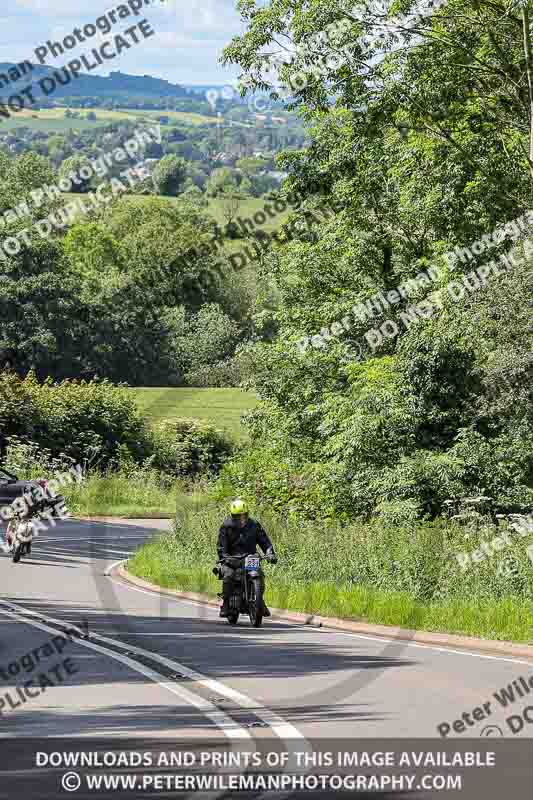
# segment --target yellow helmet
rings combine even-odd
[[[249,509],[247,503],[243,500],[238,498],[231,503],[230,511],[231,515],[249,514]]]

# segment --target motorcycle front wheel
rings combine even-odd
[[[240,595],[234,594],[230,601],[230,609],[228,613],[227,620],[230,625],[236,625],[238,621],[240,611],[241,599]]]
[[[263,596],[261,582],[258,578],[250,580],[249,607],[249,617],[252,625],[257,628],[262,625],[263,615]]]

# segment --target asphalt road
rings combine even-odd
[[[533,703],[523,686],[533,675],[533,664],[524,660],[459,651],[314,628],[267,619],[258,631],[245,620],[235,629],[219,618],[216,609],[156,595],[124,584],[108,574],[111,565],[128,557],[152,533],[147,524],[111,524],[65,521],[35,539],[32,555],[15,566],[7,556],[0,556],[1,597],[0,602],[0,737],[120,737],[165,738],[193,741],[206,739],[249,746],[263,738],[301,740],[302,746],[315,737],[361,740],[397,737],[431,738],[441,743],[438,725],[449,724],[448,738],[499,736],[512,739],[533,736],[533,723],[514,735],[505,719]],[[23,700],[16,688],[45,671],[50,680],[45,690]],[[504,709],[493,695],[515,681],[516,702]],[[89,638],[61,634],[71,625]],[[464,731],[451,728],[465,712]]]

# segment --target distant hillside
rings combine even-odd
[[[106,98],[123,94],[139,96],[148,98],[165,97],[198,99],[201,94],[165,80],[146,75],[142,76],[129,75],[116,70],[106,77],[83,73],[77,78],[72,80],[66,85],[59,84],[49,99],[64,97],[86,96]],[[44,97],[37,81],[44,77],[52,77],[57,68],[39,65],[33,65],[32,71],[17,81],[6,82],[6,78],[10,77],[9,69],[18,68],[16,64],[4,62],[0,64],[0,96],[4,97],[18,93],[22,89],[31,84],[33,88],[34,97]]]

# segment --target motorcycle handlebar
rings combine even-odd
[[[243,555],[226,555],[221,557],[221,562],[235,560],[243,560],[250,555],[257,558],[261,561],[265,560],[270,561],[272,557],[268,555],[254,554],[245,554]]]

